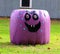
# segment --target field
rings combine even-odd
[[[51,30],[50,39],[50,43],[49,44],[41,45],[34,45],[36,46],[30,45],[14,45],[10,43],[10,39],[9,26],[10,22],[9,24],[10,20],[9,18],[2,19],[4,18],[0,18],[0,54],[60,54],[60,21],[54,20],[51,21]]]

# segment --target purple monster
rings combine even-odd
[[[11,15],[10,24],[10,35],[11,43],[16,44],[45,44],[49,43],[50,37],[50,17],[47,11],[46,10],[42,10],[30,9],[16,9],[18,10],[14,10]]]

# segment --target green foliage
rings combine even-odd
[[[11,20],[7,19],[1,19],[0,22],[0,54],[60,54],[60,22],[57,21],[56,23],[55,21],[51,23],[51,32],[50,39],[50,43],[45,45],[34,45],[36,46],[31,45],[25,46],[27,45],[14,45],[10,43],[10,35],[9,31],[10,33],[9,28],[9,23],[10,25],[9,21]]]

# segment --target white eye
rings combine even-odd
[[[27,13],[26,18],[29,18],[29,15]]]
[[[34,20],[38,20],[38,15],[37,14],[33,14],[33,18]]]
[[[37,15],[34,15],[34,18],[37,18]]]
[[[25,20],[29,20],[31,18],[30,14],[26,13],[25,16]]]

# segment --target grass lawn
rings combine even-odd
[[[58,21],[52,21],[51,24],[51,32],[50,39],[50,43],[45,45],[34,45],[36,46],[28,45],[29,46],[21,45],[14,45],[10,43],[10,39],[9,30],[9,21],[11,20],[7,19],[0,19],[0,54],[60,54],[60,22]]]

